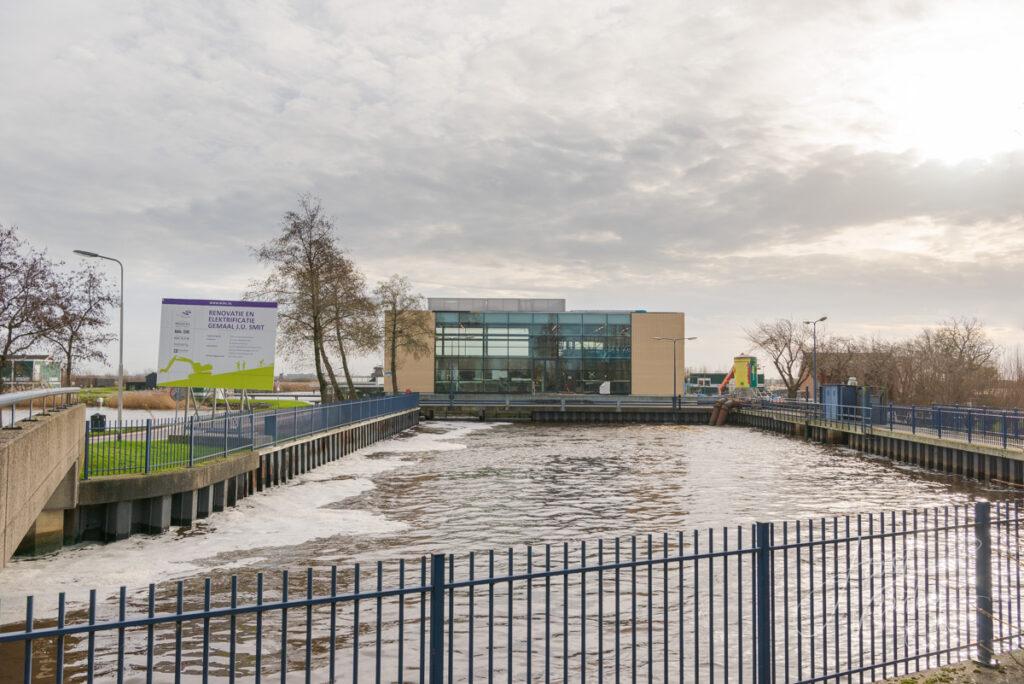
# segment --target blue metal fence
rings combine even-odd
[[[373,418],[416,408],[420,397],[414,393],[306,407],[257,412],[235,412],[213,416],[135,421],[126,421],[122,426],[93,431],[87,422],[84,478],[108,475],[148,473],[177,468],[188,467],[238,451],[259,448]]]
[[[1024,417],[1020,410],[1003,410],[990,408],[934,405],[930,406],[881,405],[865,406],[830,405],[811,402],[758,400],[752,407],[783,417],[819,421],[845,428],[868,432],[875,427],[974,443],[988,444],[1004,448],[1024,448]]]
[[[421,557],[417,561],[309,569],[269,583],[264,575],[203,581],[186,592],[184,582],[129,597],[123,587],[114,602],[99,604],[94,590],[83,610],[58,597],[56,615],[40,621],[34,598],[27,599],[24,623],[0,635],[0,653],[7,673],[23,671],[25,679],[160,678],[204,677],[322,681],[520,681],[553,680],[775,682],[870,681],[973,658],[989,663],[995,654],[1022,646],[1020,515],[1017,505],[980,503],[974,505],[846,516],[600,541],[530,547],[524,550]]]

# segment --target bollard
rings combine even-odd
[[[976,585],[976,622],[978,651],[977,663],[987,667],[994,667],[993,654],[992,574],[991,569],[991,504],[986,501],[975,502],[975,522],[976,554],[975,563]]]
[[[443,684],[444,676],[444,609],[445,587],[444,582],[445,558],[444,554],[432,554],[431,559],[431,583],[429,605],[430,635],[429,658],[429,684]]]

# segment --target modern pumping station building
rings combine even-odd
[[[399,351],[396,366],[399,391],[445,394],[546,394],[550,393],[667,396],[683,388],[685,319],[682,312],[650,312],[643,310],[566,310],[565,299],[429,298],[427,310],[423,312],[433,336],[428,351],[417,357]],[[385,358],[385,369],[390,369],[390,358]]]

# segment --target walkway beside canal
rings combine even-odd
[[[792,435],[825,443],[842,444],[866,453],[888,457],[892,460],[946,473],[970,477],[983,481],[1024,488],[1024,450],[1019,439],[999,438],[977,439],[979,433],[969,430],[955,430],[932,427],[927,424],[910,426],[895,421],[873,422],[868,415],[851,415],[838,412],[830,417],[819,405],[775,405],[767,403],[737,409],[730,416],[730,422]],[[1005,421],[996,434],[1006,435]]]

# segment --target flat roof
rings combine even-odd
[[[565,312],[565,299],[500,298],[458,298],[430,297],[427,301],[429,311],[502,312],[556,313]]]

